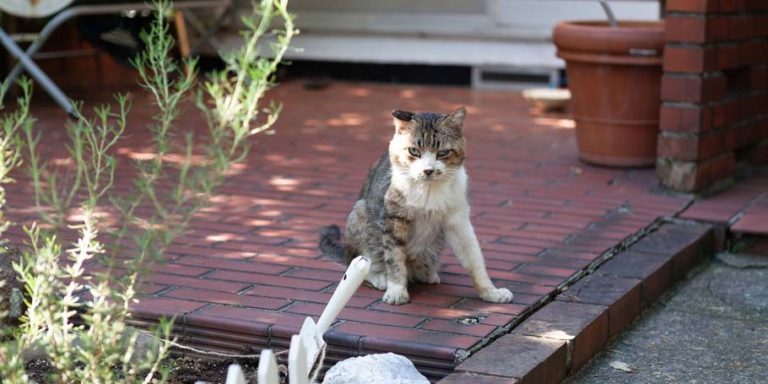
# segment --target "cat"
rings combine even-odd
[[[392,111],[395,131],[389,145],[389,150],[371,169],[357,201],[348,217],[342,242],[340,227],[333,225],[321,229],[319,247],[326,257],[345,265],[358,255],[363,255],[371,261],[371,268],[367,280],[373,287],[384,291],[383,302],[396,305],[407,303],[410,299],[407,287],[408,282],[435,284],[440,283],[438,258],[446,242],[467,270],[480,297],[487,302],[508,303],[514,296],[508,289],[495,287],[489,278],[479,244],[470,221],[470,209],[468,201],[468,178],[464,165],[466,150],[463,128],[466,112],[465,106],[449,114],[431,113],[416,113],[399,110]]]

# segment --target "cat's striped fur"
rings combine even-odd
[[[415,113],[397,110],[393,111],[395,132],[389,146],[389,151],[371,169],[357,201],[348,217],[343,242],[340,229],[334,225],[324,228],[321,233],[319,246],[325,255],[344,265],[359,254],[371,259],[372,267],[367,280],[375,287],[386,291],[382,300],[393,305],[409,302],[408,282],[435,284],[440,282],[438,257],[446,242],[470,275],[481,298],[486,301],[506,303],[512,301],[512,293],[504,288],[496,288],[488,276],[481,250],[470,221],[470,209],[467,197],[467,175],[464,166],[466,148],[463,132],[465,108],[461,107],[449,115],[434,113]]]

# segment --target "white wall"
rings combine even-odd
[[[302,33],[294,43],[304,51],[291,53],[291,58],[301,59],[388,63],[451,64],[478,66],[545,68],[562,67],[562,63],[554,56],[554,48],[550,42],[552,28],[558,21],[580,19],[606,19],[602,9],[596,0],[305,0],[290,0],[289,7],[298,17],[296,22]],[[653,20],[659,17],[659,3],[655,0],[612,0],[611,5],[618,18]]]
[[[419,0],[415,1],[399,0],[378,1],[374,0],[291,0],[291,7],[299,16],[298,25],[310,32],[345,32],[411,34],[434,36],[455,35],[474,38],[522,38],[545,39],[550,35],[552,27],[560,20],[572,19],[604,19],[605,15],[596,0]],[[650,20],[658,19],[660,5],[655,0],[615,0],[610,3],[617,17]]]

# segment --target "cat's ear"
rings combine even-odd
[[[414,113],[406,111],[396,109],[392,111],[393,120],[396,132],[399,133],[407,129],[414,117]]]
[[[444,125],[451,128],[461,131],[462,130],[466,114],[466,110],[465,106],[461,106],[453,112],[446,116],[444,120]]]

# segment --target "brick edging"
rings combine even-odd
[[[445,384],[469,383],[474,384],[509,383],[559,383],[569,374],[576,372],[614,336],[618,334],[636,318],[642,310],[654,301],[689,270],[701,261],[715,252],[717,244],[713,225],[708,224],[677,222],[662,224],[658,229],[639,240],[579,280],[529,317],[510,332],[479,351],[456,367],[456,371],[439,382]]]

